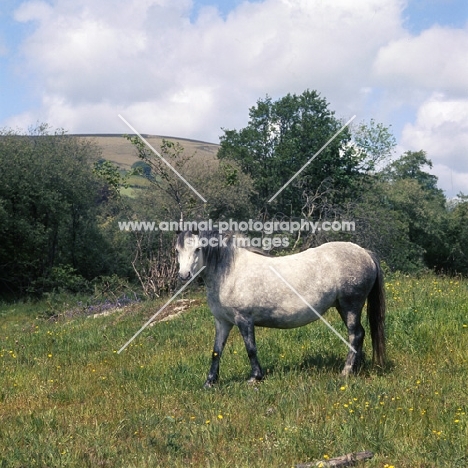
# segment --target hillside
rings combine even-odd
[[[132,164],[138,160],[135,150],[130,143],[126,140],[122,134],[80,134],[72,136],[82,138],[86,138],[94,140],[102,150],[102,157],[117,164],[124,169],[130,168]],[[188,154],[192,154],[196,152],[198,156],[202,157],[207,156],[213,157],[218,151],[219,145],[212,143],[176,137],[160,136],[144,134],[142,135],[158,152],[163,139],[169,140],[180,143],[184,148]]]

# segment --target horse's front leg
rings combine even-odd
[[[241,320],[236,323],[244,340],[244,341],[251,366],[251,375],[249,381],[251,383],[262,380],[264,375],[261,367],[257,357],[257,351],[256,346],[254,325],[252,321],[246,320]]]
[[[215,338],[213,350],[212,355],[212,360],[211,365],[207,379],[204,385],[205,388],[208,388],[214,385],[218,379],[220,359],[228,337],[233,326],[230,322],[221,321],[215,318]]]

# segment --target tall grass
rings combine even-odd
[[[0,306],[0,467],[163,467],[174,466],[217,467],[290,467],[297,463],[371,449],[376,455],[365,467],[468,467],[468,280],[431,276],[417,278],[397,275],[387,279],[387,326],[389,365],[383,372],[367,364],[359,375],[345,380],[339,376],[348,349],[322,322],[289,331],[258,329],[257,336],[260,361],[268,373],[265,381],[252,387],[245,382],[250,371],[241,336],[234,330],[221,361],[221,377],[216,389],[201,389],[208,369],[214,331],[212,316],[204,304],[175,320],[161,323],[145,330],[121,355],[116,352],[162,304],[158,302],[139,304],[102,318],[83,318],[54,322],[42,319],[41,304],[17,304]],[[334,310],[325,316],[344,335],[345,330]],[[369,335],[364,346],[371,356]]]

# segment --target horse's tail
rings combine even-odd
[[[383,367],[385,363],[386,346],[385,345],[385,314],[386,310],[383,273],[380,267],[379,261],[374,253],[369,252],[376,266],[377,272],[377,276],[374,284],[367,298],[367,313],[370,327],[373,350],[373,363]]]

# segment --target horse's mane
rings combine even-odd
[[[229,231],[220,233],[217,229],[210,231],[202,231],[198,233],[198,238],[207,240],[207,245],[201,247],[203,253],[203,257],[207,268],[212,267],[217,271],[221,271],[226,274],[232,265],[237,248],[241,248],[260,255],[268,256],[269,254],[261,249],[255,247],[245,246],[237,241],[248,238],[240,233]],[[177,245],[183,247],[185,240],[194,234],[190,231],[185,231],[180,233],[177,239]],[[211,239],[217,239],[215,245],[210,245]]]
[[[211,231],[202,231],[198,234],[200,239],[207,239],[208,245],[202,247],[204,258],[207,268],[213,267],[218,271],[222,269],[227,273],[229,270],[233,262],[235,254],[234,235],[230,232],[221,233],[216,230]],[[210,240],[215,239],[219,242],[215,245],[210,245]],[[220,243],[221,241],[225,242],[226,246]]]

